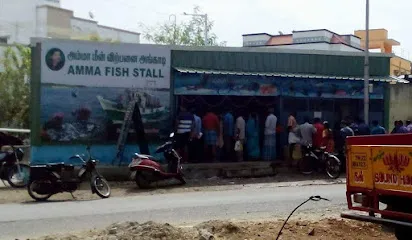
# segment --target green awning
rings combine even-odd
[[[210,70],[190,68],[184,68],[174,67],[175,70],[182,73],[197,74],[204,74],[223,75],[227,75],[250,76],[257,76],[278,77],[301,78],[325,79],[342,80],[354,80],[363,81],[363,78],[358,77],[340,76],[332,76],[309,74],[299,74],[289,73],[267,72],[240,72],[232,71],[214,70]],[[369,81],[380,82],[386,82],[394,84],[399,83],[409,83],[409,81],[393,76],[388,76],[384,77],[370,77]]]

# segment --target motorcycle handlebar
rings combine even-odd
[[[71,157],[68,159],[80,159],[83,163],[87,163],[86,162],[82,157],[83,156],[77,155]]]

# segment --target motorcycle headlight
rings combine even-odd
[[[143,161],[139,158],[136,158],[134,159],[133,159],[131,163],[129,164],[131,165],[135,165],[133,166],[138,165]]]

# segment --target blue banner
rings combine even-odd
[[[363,99],[364,81],[354,80],[348,80],[313,78],[281,77],[250,76],[232,75],[192,74],[175,72],[174,77],[174,94],[179,95],[210,95],[255,96],[283,96],[298,97],[350,99]],[[370,95],[370,99],[383,99],[384,93],[384,82],[371,82],[373,85]]]

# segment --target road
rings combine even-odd
[[[338,212],[345,209],[346,205],[345,194],[345,185],[341,184],[317,186],[281,187],[269,184],[251,184],[235,190],[207,192],[186,192],[115,198],[90,201],[77,201],[13,204],[0,204],[0,239],[25,239],[29,237],[37,237],[52,233],[60,233],[86,230],[94,228],[103,228],[113,223],[121,221],[133,221],[142,222],[149,221],[166,222],[178,225],[190,225],[200,222],[215,219],[232,219],[241,220],[262,219],[284,217],[296,206],[312,195],[320,195],[331,200],[331,202],[313,202],[303,206],[301,212],[314,213],[318,214],[327,211],[333,211]]]

